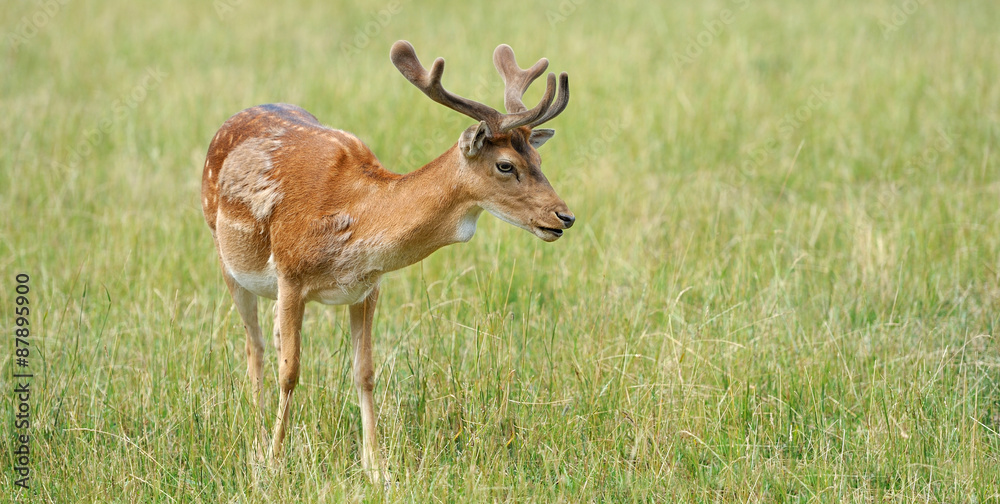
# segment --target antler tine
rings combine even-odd
[[[444,70],[444,58],[436,58],[429,73],[421,64],[413,47],[408,41],[400,40],[391,47],[390,57],[395,67],[414,85],[434,101],[479,121],[486,121],[492,126],[496,127],[501,124],[502,114],[487,105],[453,94],[443,88],[440,81]]]
[[[556,79],[555,74],[549,73],[547,77],[547,82],[546,91],[539,103],[532,109],[517,113],[503,114],[501,120],[500,131],[507,131],[525,125],[536,123],[542,116],[546,114],[552,103],[556,92]]]
[[[528,69],[521,69],[518,64],[512,48],[506,44],[501,44],[495,50],[493,57],[494,64],[505,85],[505,93],[504,100],[507,113],[518,113],[526,111],[527,107],[522,102],[523,95],[532,82],[542,75],[548,66],[548,61],[544,57]]]
[[[565,109],[568,104],[569,98],[569,92],[568,75],[566,72],[562,72],[559,77],[559,92],[554,102],[542,116],[529,124],[533,128],[542,124],[552,119],[561,113]]]

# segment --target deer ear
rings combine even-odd
[[[479,124],[471,126],[464,131],[459,141],[459,147],[461,151],[468,159],[476,156],[482,148],[487,138],[491,137],[491,132],[489,127],[485,121],[481,121]]]
[[[556,130],[545,128],[540,128],[536,129],[533,129],[529,138],[529,143],[536,149],[542,146],[547,141],[554,136]]]

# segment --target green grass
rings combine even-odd
[[[995,2],[845,2],[711,1],[666,5],[578,3],[308,3],[295,9],[257,0],[171,3],[169,8],[134,2],[14,2],[1,11],[0,106],[0,313],[3,324],[0,500],[24,502],[380,502],[995,502],[1000,500],[1000,150],[1000,9]],[[296,392],[288,456],[276,473],[254,468],[241,324],[226,290],[198,201],[207,143],[226,117],[250,105],[280,101],[299,104],[333,127],[354,131],[392,171],[410,171],[450,147],[469,120],[424,98],[389,64],[389,46],[405,37],[424,59],[447,58],[445,85],[499,107],[502,89],[489,58],[497,43],[510,43],[525,62],[546,55],[553,70],[570,72],[573,94],[567,111],[551,123],[559,134],[542,149],[545,172],[579,219],[565,237],[551,245],[485,215],[472,242],[442,249],[423,262],[385,277],[375,330],[376,392],[382,450],[398,483],[390,494],[367,483],[358,460],[360,417],[348,369],[349,339],[346,308],[309,305],[304,324],[302,380]],[[14,276],[31,274],[32,489],[14,488]],[[267,349],[267,418],[276,407],[274,352]],[[377,11],[392,8],[384,27]]]

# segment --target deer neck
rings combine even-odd
[[[436,159],[419,169],[391,181],[380,196],[378,204],[386,230],[390,230],[393,235],[389,241],[397,245],[386,270],[401,268],[419,261],[439,248],[453,243],[469,241],[474,234],[478,218],[482,212],[466,183],[462,157],[456,145]]]

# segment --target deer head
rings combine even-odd
[[[505,84],[504,102],[507,113],[502,113],[487,105],[450,93],[441,84],[445,60],[437,57],[428,72],[420,63],[411,44],[405,41],[397,41],[391,49],[391,61],[409,81],[434,101],[479,121],[463,132],[454,148],[460,157],[458,165],[462,180],[478,206],[504,221],[529,231],[545,241],[553,241],[562,236],[563,230],[574,225],[575,217],[551,186],[540,168],[541,161],[537,149],[555,134],[554,130],[536,127],[555,117],[565,109],[569,99],[568,76],[564,71],[559,77],[558,94],[555,74],[548,73],[545,94],[535,108],[529,109],[522,102],[523,95],[531,83],[547,69],[548,61],[543,58],[526,70],[518,66],[512,49],[504,43],[494,51],[494,63]]]

